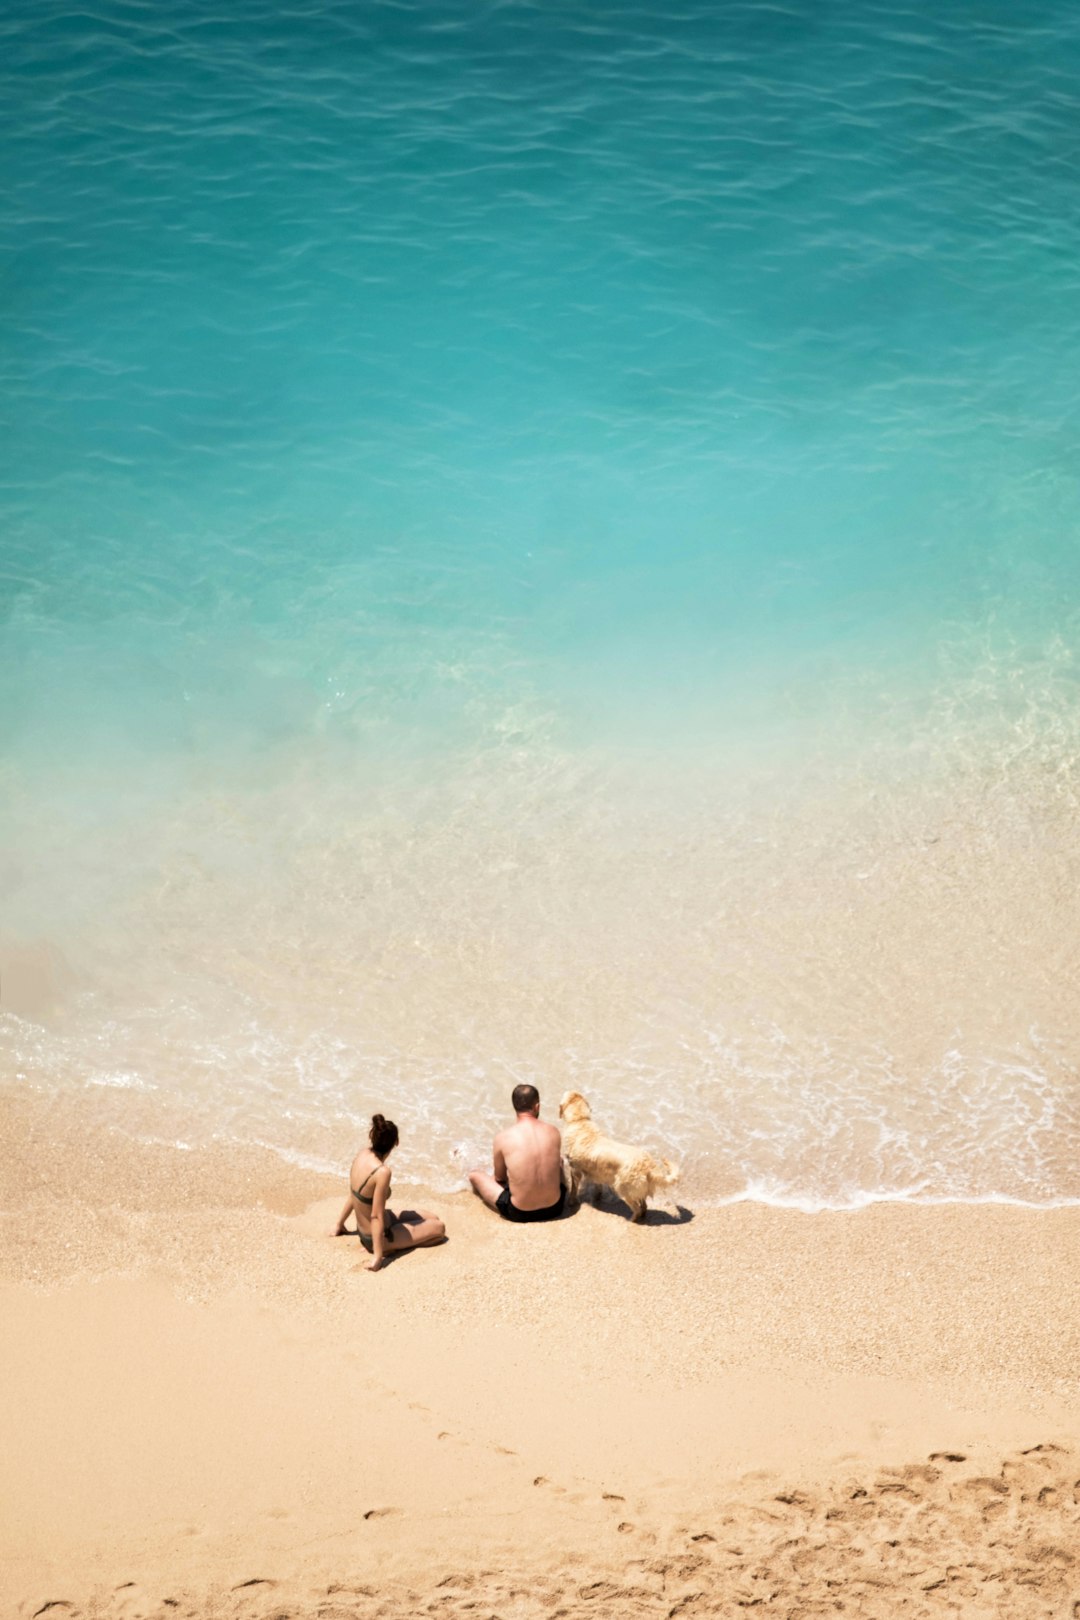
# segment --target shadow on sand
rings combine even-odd
[[[694,1219],[693,1211],[677,1203],[674,1210],[665,1208],[648,1208],[640,1225],[658,1227],[680,1226],[688,1223]],[[628,1221],[632,1218],[630,1208],[608,1188],[593,1188],[590,1195],[581,1199],[580,1203],[591,1202],[594,1207]],[[575,1210],[580,1205],[573,1205]]]

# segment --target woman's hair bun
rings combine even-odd
[[[386,1119],[380,1112],[371,1117],[370,1142],[373,1151],[382,1158],[398,1144],[398,1130],[395,1123]]]

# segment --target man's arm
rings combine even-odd
[[[508,1188],[509,1182],[502,1142],[504,1138],[501,1133],[494,1138],[492,1146],[492,1156],[493,1174],[485,1170],[469,1171],[468,1179],[473,1191],[490,1209],[496,1209],[503,1189]]]

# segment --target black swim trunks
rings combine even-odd
[[[558,1218],[563,1214],[565,1201],[565,1187],[560,1187],[559,1199],[552,1206],[534,1210],[520,1210],[512,1202],[509,1187],[504,1187],[498,1198],[495,1206],[501,1216],[507,1220],[521,1223],[546,1221]]]

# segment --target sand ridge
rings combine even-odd
[[[197,1593],[125,1580],[76,1600],[59,1596],[23,1597],[14,1611],[25,1620],[211,1620],[398,1620],[416,1614],[473,1620],[479,1615],[508,1620],[577,1620],[608,1613],[649,1620],[749,1612],[806,1620],[847,1612],[867,1616],[1039,1616],[1080,1614],[1080,1456],[1054,1443],[1044,1443],[1004,1458],[994,1473],[981,1473],[959,1453],[935,1453],[927,1460],[851,1477],[825,1490],[784,1490],[731,1500],[724,1509],[655,1534],[623,1518],[616,1527],[627,1543],[624,1559],[592,1564],[549,1548],[546,1567],[534,1568],[535,1548],[519,1567],[449,1568],[420,1589],[398,1579],[378,1580],[348,1575],[319,1587],[251,1574]],[[605,1500],[615,1518],[627,1509],[624,1500],[609,1492]],[[393,1510],[367,1510],[368,1523],[391,1517]]]

